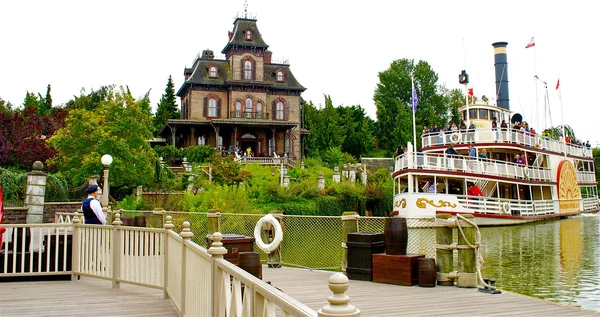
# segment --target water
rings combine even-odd
[[[600,312],[600,214],[588,214],[555,221],[515,226],[481,228],[482,242],[481,251],[485,261],[482,271],[484,277],[496,279],[496,286],[500,289],[531,296],[546,300],[579,307]]]

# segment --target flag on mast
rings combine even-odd
[[[468,91],[468,95],[470,96],[474,96],[474,93],[473,88],[469,88]]]
[[[556,87],[556,89],[557,91],[560,87],[560,79],[558,79],[557,82]]]
[[[418,102],[419,101],[418,98],[416,90],[414,84],[414,79],[413,77],[412,84],[412,107],[413,113],[416,113]]]
[[[560,87],[560,79],[557,80],[556,89],[559,99],[561,100],[562,103],[562,99]],[[562,108],[562,105],[561,106]]]
[[[534,47],[535,45],[534,37],[532,35],[532,37],[529,42],[526,46],[525,48],[528,49],[526,48]]]

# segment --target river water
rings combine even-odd
[[[485,262],[482,269],[483,277],[496,278],[496,286],[500,289],[531,296],[546,300],[579,307],[600,312],[600,214],[587,214],[554,221],[515,226],[493,227],[481,228],[482,242],[481,251]]]

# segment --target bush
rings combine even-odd
[[[189,162],[196,163],[202,163],[206,161],[211,157],[216,154],[216,150],[214,147],[203,145],[195,146],[188,147],[183,149],[183,153],[184,157],[186,157]]]
[[[170,165],[180,164],[182,160],[183,156],[182,151],[171,145],[166,145],[168,146],[157,146],[153,148],[156,153],[158,157],[162,157],[164,162],[165,161]]]

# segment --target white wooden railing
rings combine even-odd
[[[361,311],[348,304],[350,299],[344,293],[348,286],[348,278],[341,273],[333,273],[328,285],[335,295],[330,297],[329,304],[318,311],[314,310],[223,258],[227,251],[223,246],[221,233],[214,232],[212,246],[207,250],[192,241],[193,234],[190,230],[190,223],[185,221],[180,235],[174,232],[171,216],[167,216],[163,229],[122,226],[119,213],[115,213],[112,225],[94,225],[82,224],[79,213],[70,219],[72,223],[8,225],[1,224],[11,232],[3,235],[3,242],[9,235],[13,240],[3,244],[0,277],[51,274],[70,274],[73,281],[82,276],[111,280],[114,288],[119,288],[121,282],[164,290],[165,298],[170,298],[181,316],[215,316],[219,317],[240,316],[325,316],[358,317]],[[45,252],[63,242],[66,246],[68,236],[72,236],[72,256],[70,260],[65,246],[52,258]],[[30,256],[9,257],[18,251],[25,255],[28,247],[32,250]],[[30,230],[30,235],[22,233]],[[72,262],[72,270],[68,267]],[[52,240],[48,236],[57,238]]]
[[[509,215],[518,216],[537,216],[555,214],[558,209],[558,201],[550,200],[528,201],[508,199],[488,198],[463,195],[457,196],[458,201],[461,205],[469,210],[479,213],[484,214]]]
[[[483,175],[499,176],[516,179],[521,179],[545,181],[552,181],[551,169],[534,166],[530,166],[497,160],[477,158],[471,158],[467,156],[455,155],[449,155],[417,153],[409,152],[395,158],[395,171],[399,171],[407,169],[417,169],[443,171],[458,171]]]
[[[510,143],[522,145],[535,148],[547,150],[559,153],[564,153],[566,148],[566,153],[569,155],[592,158],[592,151],[588,147],[570,144],[566,144],[562,141],[546,138],[539,135],[530,135],[510,129],[505,131],[499,130],[495,132],[490,129],[479,129],[474,132],[453,132],[427,133],[422,135],[422,147],[425,148],[432,146],[466,143],[470,142],[489,143],[497,142],[500,143]]]
[[[590,197],[582,199],[583,203],[582,202],[583,207],[583,211],[598,211],[600,208],[600,201],[598,197]]]
[[[596,183],[595,172],[585,171],[577,171],[576,176],[577,174],[577,179],[579,183]]]

